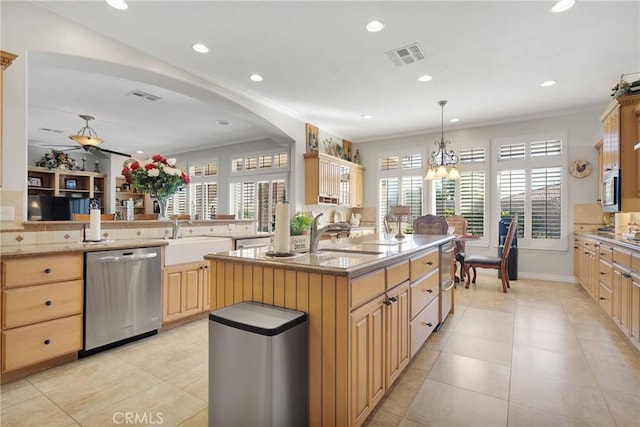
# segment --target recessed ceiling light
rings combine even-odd
[[[365,119],[371,119],[372,117],[373,116],[369,114],[366,114],[362,115],[362,118]]]
[[[551,12],[556,13],[558,13],[563,12],[570,9],[571,8],[575,5],[575,0],[560,0],[555,3],[551,9]]]
[[[138,150],[137,149],[136,154],[144,154],[144,151],[140,150]]]
[[[219,125],[225,126],[229,124],[230,123],[226,120],[216,120],[216,123]]]
[[[263,81],[263,77],[257,74],[253,74],[249,76],[249,79],[255,82],[259,82]]]
[[[453,118],[449,120],[451,121],[449,122],[454,123],[458,122],[461,120],[458,118]]]
[[[196,43],[192,45],[192,49],[195,51],[199,53],[205,53],[209,52],[209,48],[205,45],[201,43]]]
[[[383,22],[376,20],[372,20],[365,25],[365,29],[370,32],[378,32],[384,29],[385,26]]]
[[[106,3],[110,6],[116,9],[121,10],[125,10],[129,7],[125,0],[106,0]]]
[[[425,75],[420,76],[418,79],[420,82],[426,82],[431,81],[433,77],[425,74]]]
[[[558,82],[554,80],[549,80],[542,83],[541,84],[542,87],[549,87],[554,85]]]

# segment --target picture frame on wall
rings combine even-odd
[[[39,177],[33,177],[29,176],[28,179],[28,186],[33,187],[42,187],[42,179]]]
[[[314,152],[318,152],[319,128],[311,124],[306,123],[306,142],[307,152],[311,153]]]
[[[65,189],[74,190],[78,189],[77,188],[77,180],[75,179],[69,178],[65,178]]]

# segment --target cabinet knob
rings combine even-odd
[[[52,301],[51,300],[47,300],[46,302],[45,300],[45,304],[46,306],[50,306],[52,305]]]
[[[44,342],[45,345],[49,345],[51,342],[51,340],[49,339],[45,339]]]
[[[391,305],[392,303],[390,300],[390,299],[386,300],[384,302],[385,305]]]
[[[393,303],[397,302],[397,298],[396,297],[392,297],[388,299]]]
[[[209,267],[209,265],[205,265],[204,268],[204,269],[208,269]]]
[[[432,327],[433,326],[432,323],[429,322],[425,324],[429,327]]]
[[[622,275],[621,273],[622,277],[627,278],[625,279],[631,278],[631,275],[628,273],[622,273]]]
[[[431,289],[426,289],[426,292],[431,293],[434,291]]]
[[[433,265],[433,262],[431,261],[427,261],[426,264],[429,265]]]
[[[52,269],[50,268],[46,268],[44,271],[44,273],[49,274],[51,273]]]

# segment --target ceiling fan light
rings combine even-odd
[[[79,144],[83,146],[87,145],[92,146],[96,146],[102,143],[104,141],[103,140],[95,136],[77,135],[72,135],[68,137],[73,140]]]
[[[434,169],[435,168],[429,168],[425,177],[425,180],[434,180],[436,177],[436,173]]]

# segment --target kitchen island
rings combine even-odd
[[[289,258],[269,258],[265,247],[218,253],[204,256],[210,263],[210,301],[212,310],[244,301],[254,301],[308,313],[309,343],[309,426],[361,425],[438,324],[453,308],[452,291],[448,292],[444,309],[440,292],[443,282],[452,282],[453,259],[452,236],[410,235],[403,242],[374,240],[351,244],[344,242],[323,241],[317,254],[298,254]]]

